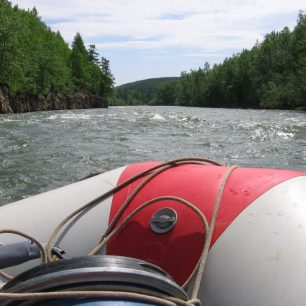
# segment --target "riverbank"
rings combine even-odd
[[[36,111],[58,110],[73,109],[103,108],[108,108],[108,101],[101,97],[94,95],[87,94],[81,93],[77,93],[73,95],[54,94],[50,94],[44,95],[45,94],[29,95],[21,94],[13,96],[11,94],[9,86],[5,83],[0,83],[0,113],[20,113]]]

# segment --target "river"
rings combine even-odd
[[[107,109],[72,110],[0,115],[0,205],[2,205],[74,182],[92,172],[103,172],[130,163],[151,160],[169,160],[180,157],[206,157],[228,165],[236,164],[240,166],[282,168],[306,171],[306,112],[284,111],[167,107],[135,106],[133,107],[111,107]]]

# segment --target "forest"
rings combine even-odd
[[[0,82],[8,84],[13,95],[21,93],[29,95],[42,94],[68,94],[80,92],[100,96],[104,98],[108,98],[112,96],[114,85],[114,77],[111,72],[109,61],[105,58],[100,56],[94,44],[86,48],[80,33],[76,33],[70,49],[59,32],[55,33],[41,20],[35,7],[31,10],[24,10],[12,5],[8,0],[0,0]]]
[[[161,85],[167,83],[171,83],[179,79],[179,77],[165,77],[163,78],[153,78],[134,82],[121,85],[115,88],[115,93],[112,100],[112,105],[137,105],[150,104],[150,101],[152,101],[154,96],[158,89]],[[162,102],[165,104],[165,101]]]
[[[287,26],[280,32],[274,31],[264,37],[263,42],[257,42],[251,50],[243,50],[239,53],[225,59],[223,63],[216,64],[211,67],[207,62],[200,68],[186,72],[182,72],[180,78],[173,81],[162,82],[156,86],[154,93],[143,102],[147,104],[211,107],[240,108],[297,109],[306,109],[306,15],[300,11],[295,28],[291,31]],[[136,93],[142,95],[141,88],[130,87],[128,91],[116,90],[116,94],[123,103],[130,103]]]
[[[0,0],[0,83],[7,84],[10,88],[12,95],[19,94],[33,95],[42,94],[68,94],[81,92],[87,94],[95,95],[108,99],[112,105],[134,105],[139,104],[214,107],[246,108],[295,109],[306,109],[306,16],[302,11],[298,14],[296,27],[291,31],[287,26],[280,32],[274,31],[266,35],[261,43],[257,41],[252,49],[244,50],[225,59],[222,63],[211,66],[203,59],[204,66],[187,72],[182,72],[180,77],[150,79],[120,86],[114,90],[115,79],[110,69],[109,60],[99,54],[94,43],[86,47],[80,33],[76,33],[70,49],[59,32],[55,33],[42,21],[35,7],[31,10],[24,10],[6,0]]]

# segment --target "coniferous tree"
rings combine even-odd
[[[88,65],[89,81],[89,87],[90,91],[94,94],[99,95],[100,88],[101,74],[99,56],[99,54],[94,44],[90,44],[92,45],[89,45],[88,53],[89,61]]]
[[[80,33],[77,33],[74,38],[72,45],[71,60],[72,74],[74,79],[74,83],[78,86],[83,88],[87,88],[86,87],[88,83],[88,68],[89,56]]]
[[[107,58],[102,57],[101,60],[101,69],[102,75],[101,73],[100,89],[99,93],[102,97],[107,98],[112,96],[114,88],[114,85],[115,79],[110,69],[109,60],[105,59]]]
[[[96,48],[95,44],[90,44],[89,47],[88,52],[89,56],[89,60],[93,63],[99,65],[100,65],[99,54]]]

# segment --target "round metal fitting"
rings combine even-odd
[[[68,290],[81,287],[85,289],[99,285],[107,290],[111,290],[112,286],[116,286],[118,291],[124,292],[133,290],[136,293],[141,293],[145,288],[149,292],[163,294],[172,297],[188,300],[189,298],[183,289],[173,281],[171,277],[163,270],[157,266],[138,259],[116,256],[91,256],[87,257],[81,257],[51,262],[37,266],[29,270],[22,273],[5,284],[0,291],[1,292],[20,293],[41,292]],[[64,303],[58,302],[58,305],[78,305],[76,304]],[[13,306],[20,305],[15,301],[7,305]],[[86,305],[101,305],[87,302]],[[118,304],[115,301],[112,305]],[[38,304],[41,305],[50,305],[46,304]],[[111,305],[106,303],[104,305]]]
[[[166,233],[173,229],[177,221],[177,215],[176,211],[171,208],[162,208],[154,213],[151,219],[150,226],[152,231],[159,234]]]

